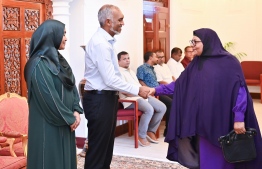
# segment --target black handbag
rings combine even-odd
[[[219,141],[222,148],[223,153],[225,160],[229,162],[230,163],[235,163],[239,162],[250,161],[256,158],[256,150],[254,141],[254,137],[256,134],[256,129],[252,128],[246,128],[246,133],[244,134],[236,134],[233,129],[231,132],[224,136],[222,136],[217,140]]]

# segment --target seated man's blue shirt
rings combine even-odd
[[[155,74],[154,67],[149,65],[150,64],[144,63],[144,64],[138,67],[137,70],[137,78],[142,81],[149,87],[155,87],[159,86],[159,83],[157,81],[156,72]]]

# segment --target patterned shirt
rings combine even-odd
[[[150,64],[144,63],[144,64],[138,67],[137,70],[137,78],[142,81],[149,87],[155,87],[159,86],[159,83],[157,81],[156,72],[155,74],[154,67],[149,65]]]

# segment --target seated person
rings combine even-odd
[[[155,134],[166,111],[166,106],[160,101],[154,97],[150,96],[149,95],[148,100],[144,99],[139,96],[135,96],[128,94],[122,93],[118,96],[122,99],[135,100],[133,99],[137,100],[138,104],[138,109],[143,112],[140,119],[139,123],[138,132],[139,137],[138,135],[139,144],[142,146],[147,146],[151,144],[147,141],[147,138],[150,142],[154,143],[158,143],[158,141],[155,135]],[[141,86],[136,76],[134,71],[133,71],[129,68],[130,62],[129,54],[127,52],[123,51],[118,54],[118,62],[120,71],[124,80],[135,85]],[[126,103],[128,102],[124,103],[123,104],[124,108],[126,109],[130,108],[134,108],[134,105],[131,103]]]
[[[151,52],[146,52],[144,56],[144,59],[145,63],[137,68],[137,77],[139,81],[139,82],[142,86],[155,87],[159,86],[159,84],[157,80],[156,74],[153,66],[157,64],[158,60],[158,59],[155,53]],[[161,95],[159,98],[159,100],[165,104],[167,108],[166,115],[166,127],[164,131],[164,137],[166,134],[168,125],[170,109],[171,109],[172,99],[167,95]]]
[[[183,65],[179,62],[181,59],[182,54],[182,50],[179,48],[176,47],[171,50],[171,57],[168,61],[167,64],[172,74],[175,78],[176,79],[180,76],[181,72],[185,71],[184,70],[184,69]]]
[[[190,62],[191,64],[192,59],[193,61],[194,56],[194,52],[192,47],[190,46],[186,46],[184,50],[185,55],[182,61],[181,62],[181,63],[184,67],[185,69],[187,67]]]
[[[156,73],[157,81],[161,84],[168,84],[175,80],[175,79],[171,72],[169,68],[164,62],[165,62],[165,58],[164,53],[162,50],[158,50],[154,53],[156,53],[158,60],[158,64],[154,66],[154,69]]]

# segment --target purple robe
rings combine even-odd
[[[194,31],[194,35],[200,38],[204,46],[201,56],[196,56],[175,82],[175,87],[172,92],[172,83],[165,87],[162,85],[156,88],[156,95],[174,93],[167,135],[165,141],[169,143],[167,158],[172,161],[176,161],[190,168],[196,167],[199,154],[199,139],[193,137],[197,136],[204,139],[211,145],[220,148],[218,140],[219,137],[228,133],[233,129],[234,122],[244,120],[246,127],[256,128],[257,134],[255,141],[257,152],[257,158],[249,162],[234,163],[234,167],[238,169],[259,169],[262,165],[262,143],[261,134],[255,114],[252,99],[248,91],[239,61],[222,47],[220,40],[215,32],[209,29],[201,29]],[[237,107],[236,103],[242,99],[237,96],[243,87],[246,91],[247,99],[245,108]],[[187,145],[191,145],[191,150],[184,150],[190,146]],[[235,111],[238,112],[236,116],[241,115],[235,118]],[[212,153],[209,158],[212,159]],[[200,157],[200,160],[204,158]]]

